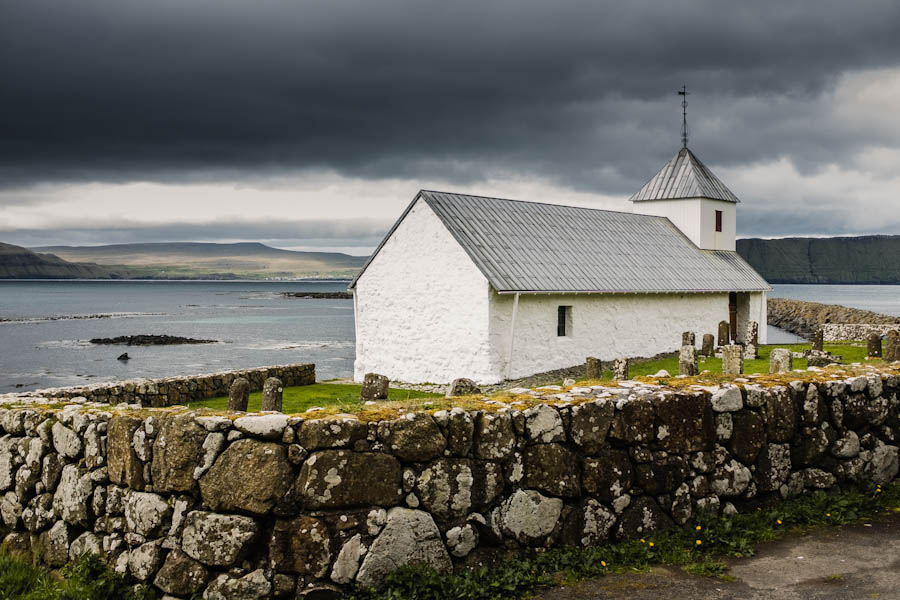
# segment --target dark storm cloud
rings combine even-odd
[[[680,119],[676,87],[690,85],[694,147],[707,162],[728,165],[751,163],[784,155],[804,170],[844,158],[873,134],[849,130],[816,113],[815,100],[830,91],[842,72],[897,65],[900,54],[900,4],[893,2],[754,1],[729,3],[718,1],[545,2],[513,0],[469,2],[352,2],[248,1],[8,0],[0,4],[0,177],[7,188],[49,181],[173,181],[238,180],[317,168],[363,178],[408,177],[470,182],[497,171],[535,174],[578,189],[617,194],[633,191],[677,148]]]

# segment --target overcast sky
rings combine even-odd
[[[630,211],[628,199],[680,148],[681,109],[676,89],[689,86],[690,147],[739,197],[739,236],[836,235],[900,232],[900,2],[887,1],[549,1],[241,0],[1,0],[0,5],[0,240],[29,246],[144,241],[261,241],[280,247],[368,253],[421,187]]]

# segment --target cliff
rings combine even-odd
[[[859,237],[759,239],[737,239],[737,252],[770,283],[840,284],[900,284],[900,236],[863,236]]]
[[[52,254],[37,253],[22,247],[0,243],[0,279],[64,279],[85,278],[100,279],[119,278],[119,273],[115,270],[88,263],[71,263]]]

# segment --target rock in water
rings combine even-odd
[[[122,354],[117,357],[117,360],[122,361],[126,361],[130,360],[130,357],[127,352]]]

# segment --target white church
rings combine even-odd
[[[606,360],[678,350],[683,331],[716,334],[719,321],[730,322],[732,341],[745,342],[751,320],[759,323],[759,343],[766,343],[766,295],[771,287],[735,251],[737,197],[685,146],[631,198],[632,213],[420,190],[352,283],[356,329],[355,379],[360,381],[368,371],[411,383],[447,383],[462,376],[486,384],[580,364],[590,355]]]

